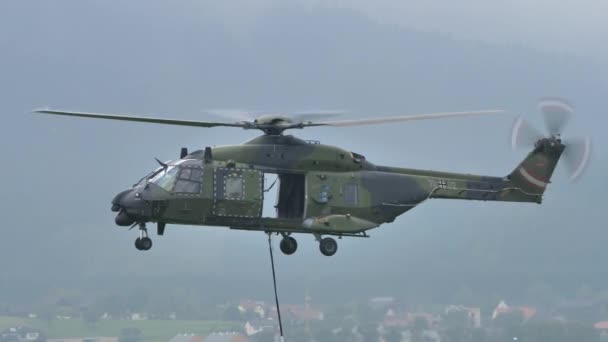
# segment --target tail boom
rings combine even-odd
[[[551,177],[565,147],[558,137],[540,139],[535,145],[535,147],[519,165],[506,177],[493,177],[473,176],[459,182],[454,182],[455,189],[443,189],[439,188],[433,191],[431,197],[461,199],[541,203],[543,195],[550,182]]]
[[[443,172],[393,168],[385,167],[385,171],[406,174],[418,178],[419,182],[428,185],[429,198],[458,199],[491,201],[524,202],[541,203],[543,195],[549,183],[554,170],[565,147],[557,137],[543,138],[536,143],[535,147],[521,163],[507,177],[495,177]]]

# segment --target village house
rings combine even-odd
[[[512,307],[506,304],[507,303],[502,299],[494,310],[492,316],[493,321],[498,317],[503,314],[508,314],[512,313],[517,312],[521,313],[524,320],[528,320],[536,316],[537,312],[535,308],[525,306],[519,307]]]

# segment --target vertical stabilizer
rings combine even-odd
[[[559,138],[554,137],[552,138],[543,138],[537,142],[534,149],[515,169],[507,178],[512,181],[514,186],[520,189],[525,193],[537,195],[542,195],[550,182],[551,177],[565,147]]]

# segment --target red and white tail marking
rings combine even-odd
[[[536,186],[542,188],[544,188],[549,184],[528,172],[522,165],[519,169],[520,174],[530,183]]]

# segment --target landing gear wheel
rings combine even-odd
[[[280,244],[280,248],[282,252],[286,255],[291,255],[295,253],[297,249],[298,245],[296,240],[292,237],[288,236],[286,236],[281,240]]]
[[[142,250],[141,242],[141,238],[138,237],[135,241],[135,248],[138,250]]]
[[[139,223],[139,229],[140,235],[135,241],[135,245],[136,249],[146,251],[152,248],[152,241],[148,236],[148,234],[147,229],[144,222],[141,223]]]
[[[337,252],[338,246],[336,241],[332,238],[326,237],[328,238],[323,238],[320,242],[319,247],[322,254],[326,256],[332,256]]]
[[[138,237],[135,241],[135,247],[137,250],[146,251],[152,248],[152,241],[149,237],[145,237],[141,238]]]
[[[147,237],[142,238],[140,244],[142,248],[142,250],[144,250],[146,251],[152,248],[152,241],[149,237],[145,236]]]

